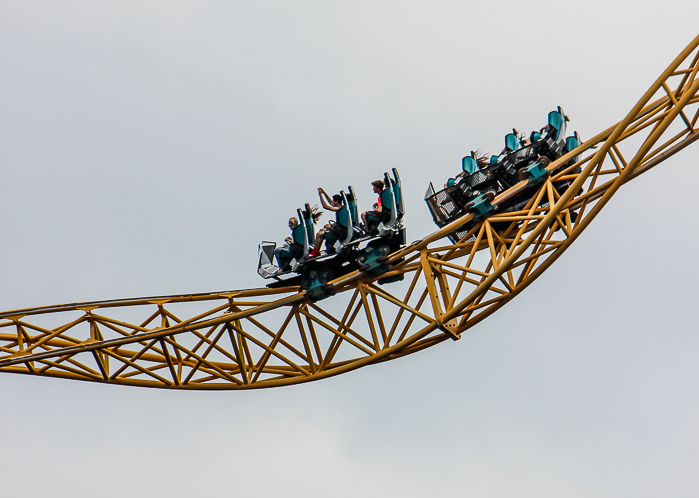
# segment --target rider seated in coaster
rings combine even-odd
[[[365,232],[371,234],[386,217],[386,213],[390,218],[390,213],[389,209],[383,207],[381,201],[381,193],[384,187],[384,182],[381,180],[372,181],[373,192],[378,195],[378,200],[373,206],[373,210],[364,212],[361,215]]]
[[[283,271],[288,271],[290,268],[290,264],[292,260],[301,256],[303,252],[303,245],[294,241],[293,237],[294,233],[294,228],[299,225],[299,220],[295,217],[291,217],[288,222],[288,226],[292,231],[292,236],[286,238],[283,246],[279,247],[274,250],[274,255],[277,261],[279,268]]]
[[[340,238],[343,238],[345,234],[345,229],[337,222],[333,224],[328,223],[321,229],[317,232],[313,249],[309,254],[310,257],[315,257],[319,255],[322,245],[324,239],[331,243]],[[321,188],[318,188],[319,197],[323,208],[336,213],[342,206],[342,197],[340,194],[336,194],[331,197]]]
[[[511,134],[506,135],[505,139],[506,143],[505,147],[499,155],[503,155],[514,151],[526,146],[530,145],[530,141],[523,132],[521,134],[517,129],[513,128]]]
[[[545,138],[548,134],[553,133],[556,131],[552,125],[548,124],[543,127],[537,132],[533,131],[530,136],[530,139],[532,142],[540,140],[541,138]]]
[[[472,151],[470,155],[466,156],[462,159],[462,171],[457,174],[454,178],[449,178],[444,186],[445,189],[451,187],[460,182],[463,177],[473,174],[478,170],[484,169],[497,162],[497,156],[490,156],[479,149]]]
[[[526,147],[532,144],[531,143],[530,137],[527,136],[525,132],[521,132],[520,134],[519,132],[519,139],[521,143],[522,147]],[[517,131],[515,130],[513,129],[513,131]]]
[[[568,116],[564,115],[559,106],[558,112],[554,111],[551,113],[549,113],[549,123],[543,127],[537,132],[534,130],[530,136],[530,140],[533,142],[538,140],[542,138],[546,138],[551,135],[552,139],[560,131],[560,127],[556,125],[552,124],[551,119],[552,119],[551,115],[557,115],[562,116],[562,119],[566,122],[570,121],[569,120]]]

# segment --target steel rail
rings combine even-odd
[[[389,256],[393,269],[384,276],[412,276],[408,286],[377,288],[368,277],[357,270],[329,282],[337,296],[328,300],[330,309],[310,303],[298,287],[266,288],[95,301],[11,310],[0,312],[0,371],[127,385],[181,389],[244,389],[280,386],[321,379],[410,354],[459,336],[512,300],[554,263],[588,226],[622,185],[646,172],[699,139],[695,125],[699,117],[699,109],[693,118],[685,112],[699,101],[699,55],[699,35],[675,59],[622,120],[547,166],[548,178],[537,187],[538,192],[522,210],[477,220],[469,213]],[[524,180],[493,199],[493,206],[501,205],[531,185]],[[140,321],[115,319],[104,313],[117,310],[148,312]],[[189,304],[210,302],[213,306],[180,319],[178,309]],[[468,222],[474,226],[458,245],[442,242]],[[622,152],[632,159],[626,161],[620,148],[636,137],[642,138],[642,143]],[[568,189],[559,194],[552,181],[573,180]],[[264,321],[285,312],[281,325]],[[476,254],[487,249],[488,261],[477,261]],[[685,127],[666,138],[676,121]],[[682,78],[677,87],[671,89],[670,78]],[[41,324],[43,319],[56,320],[58,324],[47,326]],[[332,311],[333,305],[340,303],[342,312]],[[614,167],[601,168],[608,158]],[[567,165],[579,156],[577,164]]]

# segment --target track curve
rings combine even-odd
[[[548,166],[549,176],[523,210],[493,215],[475,225],[456,245],[446,238],[473,217],[468,215],[391,255],[392,270],[383,276],[402,275],[406,280],[383,287],[357,271],[330,282],[337,295],[319,303],[309,302],[298,287],[253,289],[65,304],[0,312],[0,371],[136,386],[181,389],[244,389],[280,386],[321,379],[372,364],[410,354],[460,335],[505,305],[538,277],[571,245],[620,187],[699,139],[695,126],[699,117],[699,35],[680,53],[623,120]],[[501,203],[528,185],[524,181],[494,199],[493,204]],[[561,196],[552,185],[558,180],[571,180],[573,185]],[[560,168],[577,156],[577,163]]]

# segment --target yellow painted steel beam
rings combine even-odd
[[[77,303],[0,312],[0,372],[15,373],[134,386],[176,389],[246,389],[282,386],[320,379],[418,352],[448,339],[458,339],[462,333],[502,307],[535,280],[572,244],[620,187],[699,139],[696,124],[699,118],[699,36],[669,65],[623,120],[546,167],[550,174],[521,211],[497,213],[475,224],[471,213],[394,253],[388,260],[394,266],[386,276],[404,275],[404,283],[382,286],[356,271],[330,282],[337,295],[321,302],[310,303],[298,287],[259,289]],[[524,181],[497,196],[492,203],[498,206],[530,186]],[[468,222],[474,226],[456,245],[448,239]],[[559,192],[554,182],[572,181],[567,190]]]

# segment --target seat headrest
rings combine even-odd
[[[519,149],[521,146],[519,139],[516,134],[512,133],[505,135],[505,147],[511,151],[515,151]]]
[[[462,168],[464,172],[468,174],[472,174],[476,172],[479,168],[478,164],[475,158],[469,155],[470,156],[465,156],[462,160]]]

